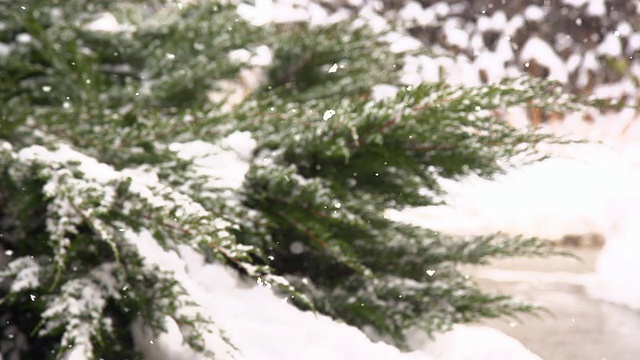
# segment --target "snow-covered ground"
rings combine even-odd
[[[210,315],[228,338],[239,351],[235,353],[236,358],[257,360],[332,359],[428,360],[503,359],[535,360],[540,358],[527,350],[517,341],[494,329],[478,326],[458,326],[451,332],[437,336],[435,340],[428,339],[425,333],[416,332],[409,339],[415,351],[403,353],[392,346],[380,342],[375,343],[370,340],[358,329],[335,321],[323,315],[301,311],[286,302],[285,296],[280,297],[274,294],[270,288],[242,282],[233,271],[216,264],[205,264],[203,257],[189,249],[182,249],[181,257],[169,255],[164,257],[188,288],[200,304],[204,305]],[[135,341],[150,359],[160,360],[191,359],[205,359],[180,343],[182,339],[177,326],[169,321],[169,333],[156,338],[139,330]],[[229,350],[224,344],[219,344],[217,353],[223,360]]]

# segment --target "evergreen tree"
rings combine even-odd
[[[0,328],[20,335],[2,345],[2,355],[42,359],[76,355],[104,359],[136,357],[130,328],[137,318],[156,333],[164,330],[166,316],[178,323],[188,345],[213,357],[203,335],[216,331],[213,320],[199,315],[198,305],[181,279],[149,253],[156,248],[176,256],[187,246],[263,284],[287,293],[297,306],[321,312],[361,328],[370,328],[402,347],[406,329],[419,328],[431,333],[449,330],[453,324],[535,310],[533,306],[514,301],[505,295],[485,293],[457,267],[461,264],[480,264],[499,257],[551,254],[550,244],[542,240],[502,235],[455,237],[387,219],[385,210],[436,204],[443,193],[437,180],[474,174],[489,177],[513,165],[514,159],[539,160],[536,145],[555,139],[510,128],[498,116],[507,106],[568,106],[570,102],[553,84],[524,78],[474,89],[437,83],[401,88],[396,97],[377,102],[370,97],[374,84],[396,84],[402,58],[368,28],[349,21],[317,26],[278,23],[257,28],[238,17],[235,5],[207,0],[183,4],[146,1],[35,0],[27,2],[0,1],[0,212],[0,243],[7,259],[1,277]],[[241,187],[221,182],[194,160],[180,155],[182,145],[197,142],[215,147],[236,146],[240,140],[254,144]],[[100,31],[95,20],[113,15],[121,26],[115,31]],[[253,86],[251,72],[259,74],[260,82]]]

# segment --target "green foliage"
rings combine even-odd
[[[274,43],[274,61],[268,72],[267,90],[272,92],[271,97],[284,98],[289,102],[293,101],[314,100],[320,101],[341,99],[346,95],[350,97],[366,96],[373,85],[390,81],[399,59],[391,53],[378,51],[385,45],[365,28],[352,29],[347,22],[321,28],[305,29],[305,25],[291,25],[286,27],[286,34],[278,42]],[[360,59],[368,59],[367,63]]]
[[[431,333],[449,330],[452,324],[534,310],[505,296],[485,293],[457,268],[461,264],[480,264],[497,257],[550,254],[545,241],[500,235],[458,238],[386,219],[386,209],[437,204],[443,192],[438,181],[443,178],[456,179],[473,173],[489,177],[520,161],[537,161],[536,145],[556,139],[515,130],[501,121],[495,112],[511,106],[563,107],[573,105],[548,83],[523,79],[473,89],[438,83],[402,89],[395,98],[376,103],[369,98],[372,85],[397,82],[395,71],[403,63],[400,55],[391,53],[375,33],[347,22],[311,28],[300,24],[269,25],[258,29],[238,18],[233,5],[202,1],[178,8],[170,1],[64,1],[0,2],[0,41],[10,45],[0,59],[0,131],[0,246],[12,254],[2,273],[0,313],[5,331],[10,326],[27,337],[28,348],[16,350],[25,358],[59,358],[73,351],[90,358],[136,358],[130,329],[138,318],[156,333],[165,330],[167,317],[178,323],[189,346],[212,357],[206,338],[217,331],[212,320],[192,311],[199,307],[175,271],[151,256],[153,252],[179,257],[181,247],[191,248],[263,284],[273,284],[304,308],[312,308],[361,328],[370,327],[403,346],[405,330],[416,327]],[[179,157],[174,145],[197,141],[216,147],[238,131],[250,132],[257,143],[240,189],[214,182],[194,160]],[[265,46],[272,50],[273,61],[257,66],[234,60],[228,53],[241,49],[252,56]],[[118,32],[94,31],[86,26],[106,11],[113,14],[124,27]],[[244,83],[247,70],[264,76],[257,88]]]

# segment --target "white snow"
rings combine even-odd
[[[619,99],[625,95],[629,95],[633,98],[637,92],[637,88],[635,80],[631,79],[627,77],[622,79],[616,83],[600,85],[594,89],[593,94],[594,97],[607,98]]]
[[[437,20],[436,13],[431,7],[424,9],[418,2],[414,1],[408,1],[402,9],[398,13],[398,19],[409,21],[415,21],[419,25],[423,26],[435,23]]]
[[[0,42],[0,56],[7,56],[10,54],[12,47],[2,42]]]
[[[510,19],[506,25],[504,30],[504,34],[508,36],[513,36],[518,30],[520,28],[524,25],[524,20],[522,16],[520,15],[515,15]]]
[[[537,37],[530,37],[523,46],[520,55],[520,61],[523,63],[533,60],[549,69],[549,79],[566,83],[568,79],[568,75],[565,64],[549,44],[543,40]]]
[[[187,274],[187,263],[193,266],[195,261],[202,263],[202,259],[198,258],[186,260],[180,257],[178,253],[164,250],[146,229],[137,234],[127,229],[123,235],[129,239],[129,243],[138,248],[140,255],[144,257],[144,263],[148,266],[157,266],[162,270],[171,272],[187,292],[183,300],[195,303],[195,307],[183,307],[178,311],[191,312],[196,311],[208,319],[214,319],[209,310],[212,305],[208,301],[208,292]],[[134,340],[138,349],[144,353],[148,359],[161,360],[185,359],[202,360],[207,359],[203,355],[192,350],[182,341],[183,336],[173,319],[166,317],[167,331],[156,338],[145,328],[143,323],[139,321],[133,330]],[[212,351],[221,359],[232,359],[233,355],[238,356],[237,352],[228,344],[221,340],[219,328],[212,325],[207,328],[198,329],[203,332],[207,350]],[[215,284],[219,292],[224,289],[221,283],[214,280],[213,273],[209,284]],[[187,247],[181,247],[182,253],[188,253]]]
[[[637,33],[633,33],[629,38],[628,45],[627,53],[631,54],[637,50],[640,49],[640,33],[636,32]]]
[[[400,78],[401,83],[407,85],[416,86],[423,82],[432,81],[440,81],[445,80],[450,83],[455,84],[464,84],[472,86],[480,85],[480,80],[477,69],[472,64],[467,57],[463,55],[459,55],[454,58],[444,56],[438,57],[431,57],[424,55],[415,56],[409,55],[404,58],[405,65],[403,66]]]
[[[132,31],[136,29],[133,26],[120,24],[113,14],[109,13],[103,13],[100,17],[92,21],[85,25],[85,29],[98,32],[110,32],[114,33],[117,32]]]
[[[589,50],[584,54],[582,64],[581,62],[580,70],[578,74],[577,85],[581,87],[586,86],[589,82],[589,72],[595,72],[599,69],[600,65],[597,58],[596,54],[593,50]]]
[[[16,41],[20,43],[27,44],[32,42],[33,41],[33,37],[30,34],[26,33],[20,33],[16,35]]]
[[[308,11],[310,19],[309,20],[309,24],[311,27],[326,24],[329,22],[329,12],[325,8],[318,4],[311,2],[308,7]]]
[[[61,288],[61,294],[48,300],[48,307],[42,314],[44,326],[39,331],[39,335],[48,335],[57,330],[62,324],[66,324],[61,339],[61,347],[67,351],[64,358],[68,360],[80,360],[89,358],[92,354],[93,346],[91,337],[95,335],[102,324],[108,326],[109,320],[102,318],[102,311],[106,304],[108,295],[117,295],[117,290],[113,286],[115,282],[112,277],[113,264],[107,263],[90,271],[87,275],[67,281]]]
[[[633,32],[633,28],[627,21],[623,21],[618,24],[618,26],[616,30],[619,36],[627,37],[631,35]]]
[[[401,19],[407,20],[411,20],[415,19],[415,15],[423,10],[423,8],[421,4],[413,0],[411,0],[406,2],[404,6],[402,7],[398,13],[398,18]]]
[[[576,8],[580,8],[586,5],[586,14],[593,16],[606,16],[606,6],[604,0],[562,0],[562,3]]]
[[[586,138],[595,142],[588,144],[577,144],[552,148],[555,158],[512,171],[491,181],[475,177],[469,178],[462,183],[442,182],[450,193],[449,206],[411,209],[399,214],[391,212],[390,216],[445,232],[463,234],[493,233],[497,231],[556,239],[566,234],[599,233],[605,237],[606,244],[597,261],[595,279],[587,283],[590,294],[595,297],[640,309],[640,239],[640,136],[640,124],[635,113],[630,109],[616,115],[599,115],[593,124],[584,123],[578,113],[547,129],[558,134],[571,134],[573,138]]]
[[[332,118],[336,113],[336,111],[332,109],[328,109],[330,110],[326,110],[323,115],[323,120],[326,121]]]
[[[475,326],[455,326],[453,331],[444,334],[439,336],[436,341],[429,341],[424,334],[416,334],[410,340],[414,346],[433,355],[436,359],[443,360],[467,360],[490,359],[501,360],[499,359],[536,360],[541,360],[541,358],[530,352],[521,344],[521,343],[497,330],[485,327]]]
[[[2,270],[2,273],[15,274],[14,280],[12,281],[10,289],[11,292],[19,292],[28,289],[36,288],[40,284],[39,277],[41,269],[38,263],[31,257],[23,257],[21,258],[15,259],[10,262],[7,268]],[[6,251],[6,255],[10,256]]]
[[[557,50],[561,51],[569,48],[574,45],[574,42],[571,36],[565,33],[559,32],[561,33],[556,34],[554,41],[556,50]],[[572,56],[575,55],[579,55],[574,53]]]
[[[477,23],[478,31],[483,32],[489,31],[491,30],[500,32],[507,24],[507,17],[504,11],[498,10],[491,16],[479,16]]]
[[[605,55],[613,57],[618,57],[622,55],[622,44],[620,38],[612,33],[608,33],[605,37],[601,44],[598,46],[597,51],[600,55]]]
[[[252,54],[249,50],[245,49],[237,49],[229,52],[228,55],[229,59],[234,62],[241,63],[247,63],[251,60]]]
[[[606,16],[607,12],[606,13],[606,8],[605,1],[603,0],[590,0],[586,10],[586,13],[595,17]]]
[[[428,8],[423,10],[423,11],[416,14],[416,20],[418,24],[424,26],[433,24],[436,20],[436,16],[435,11],[429,8]]]
[[[451,21],[450,19],[445,22],[443,29],[446,39],[449,44],[454,45],[461,49],[465,49],[469,42],[469,34],[461,28],[457,21]]]
[[[399,36],[392,40],[390,46],[390,50],[395,53],[400,53],[419,49],[422,47],[422,43],[417,39],[411,36]]]
[[[386,84],[380,84],[373,87],[371,96],[374,101],[378,101],[395,97],[399,90],[397,86]]]
[[[308,21],[310,17],[309,12],[303,7],[309,2],[297,2],[294,0],[287,1],[287,0],[276,1],[268,0],[256,0],[254,5],[243,3],[238,4],[237,9],[237,14],[255,26],[261,26],[270,23],[279,23],[302,22]]]
[[[218,264],[205,264],[203,256],[186,247],[179,248],[180,255],[167,253],[148,239],[149,235],[139,234],[136,242],[153,261],[176,273],[197,302],[239,350],[238,359],[272,360],[323,359],[348,360],[352,359],[409,360],[429,360],[496,359],[498,355],[513,359],[539,359],[514,340],[496,330],[484,327],[456,326],[452,332],[436,336],[435,340],[428,339],[426,335],[416,331],[410,337],[411,344],[416,350],[405,354],[392,346],[380,342],[374,343],[356,328],[336,322],[325,316],[307,311],[301,311],[287,303],[287,296],[275,294],[269,287],[252,284],[240,279],[235,272]],[[200,355],[194,353],[181,344],[179,330],[168,318],[168,333],[155,339],[140,326],[136,330],[136,344],[148,357],[157,360],[182,360],[201,359]],[[227,359],[225,344],[218,344],[223,351],[219,351],[219,359]]]
[[[352,16],[351,11],[347,9],[340,9],[328,16],[327,23],[329,24],[338,23],[338,22],[347,20],[351,18]]]
[[[373,31],[376,33],[380,33],[390,28],[388,21],[377,13],[372,4],[368,4],[360,9],[358,13],[358,17],[353,21],[352,25],[356,27],[358,26],[365,25],[369,27]]]
[[[34,161],[56,164],[61,164],[69,162],[79,162],[78,168],[84,173],[103,183],[117,179],[118,175],[114,168],[109,165],[99,162],[94,158],[85,155],[74,150],[69,146],[65,144],[61,144],[56,151],[51,151],[41,146],[37,145],[31,146],[20,151],[17,155],[25,162]]]
[[[264,45],[259,45],[255,50],[255,55],[250,59],[250,63],[255,66],[266,66],[270,65],[273,59],[273,52],[268,46]]]
[[[562,3],[568,5],[575,7],[580,7],[590,2],[592,0],[562,0]]]
[[[480,54],[476,59],[474,63],[475,67],[479,70],[484,70],[486,74],[488,82],[497,82],[504,78],[506,74],[504,63],[504,61],[500,61],[499,57],[496,56],[496,53],[487,51]]]
[[[636,63],[634,63],[631,67],[631,72],[636,78],[640,78],[640,64]]]
[[[524,16],[526,20],[536,22],[541,22],[544,18],[547,12],[545,9],[539,6],[535,5],[530,5],[525,9],[524,14]]]
[[[485,71],[489,82],[497,82],[510,75],[505,64],[514,58],[514,54],[509,41],[506,37],[502,36],[498,41],[495,51],[485,51],[480,53],[475,60],[474,64],[477,69]],[[471,85],[468,82],[467,85]]]
[[[443,18],[447,16],[450,12],[451,10],[449,5],[445,2],[438,2],[432,6],[435,12],[438,17]]]
[[[236,189],[240,187],[244,179],[244,175],[249,168],[248,160],[252,152],[256,145],[256,141],[252,139],[250,133],[246,132],[235,132],[222,140],[218,146],[201,140],[197,140],[185,143],[174,143],[170,144],[170,150],[174,151],[182,158],[193,161],[199,174],[206,176],[210,179],[207,185],[217,188],[224,187]]]
[[[572,54],[567,60],[566,65],[569,72],[572,72],[576,70],[580,64],[582,60],[582,57],[578,54]]]

